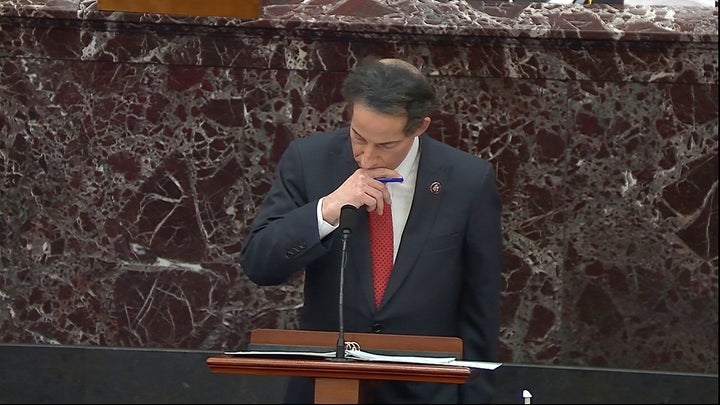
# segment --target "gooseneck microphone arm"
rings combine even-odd
[[[346,205],[341,208],[340,222],[341,238],[342,245],[340,271],[339,279],[338,324],[338,331],[339,333],[336,348],[336,353],[335,360],[347,360],[345,356],[344,321],[343,307],[344,299],[344,275],[347,264],[347,245],[355,224],[357,208],[351,205]]]
[[[339,327],[339,332],[336,350],[336,359],[345,360],[345,349],[343,304],[344,300],[344,275],[347,262],[347,242],[351,233],[343,230],[342,237],[342,252],[340,272],[339,293],[338,313]]]

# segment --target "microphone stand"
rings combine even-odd
[[[347,264],[347,247],[349,238],[355,225],[357,213],[357,208],[351,205],[346,205],[341,208],[340,223],[342,245],[339,281],[339,293],[338,312],[339,333],[336,348],[336,356],[330,360],[341,361],[347,361],[345,354],[344,321],[343,309],[344,301],[344,282],[345,271]]]
[[[339,293],[339,302],[338,306],[339,310],[338,318],[339,320],[339,334],[336,347],[336,356],[333,360],[346,361],[345,352],[344,325],[343,307],[344,299],[344,275],[347,262],[347,242],[351,233],[348,229],[344,229],[342,235],[342,248],[340,272]]]

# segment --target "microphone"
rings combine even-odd
[[[352,205],[346,204],[341,208],[341,212],[339,222],[339,227],[344,236],[346,234],[349,236],[355,228],[357,220],[357,213],[358,209]]]
[[[344,288],[344,274],[347,263],[347,246],[348,240],[354,230],[357,220],[357,208],[350,204],[342,206],[339,222],[339,228],[341,232],[342,247],[340,271],[338,314],[339,328],[339,333],[336,348],[336,356],[334,360],[338,360],[343,361],[347,360],[345,356],[344,322],[343,311],[344,296],[343,292]]]

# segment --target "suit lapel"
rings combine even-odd
[[[440,205],[443,199],[443,192],[436,193],[431,190],[433,184],[445,185],[448,174],[447,168],[437,147],[437,142],[422,134],[421,139],[421,153],[413,199],[397,256],[385,293],[381,307],[398,289],[415,265],[424,246],[427,238],[436,221]],[[372,277],[370,277],[371,300],[372,303]]]

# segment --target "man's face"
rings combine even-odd
[[[407,116],[396,116],[379,113],[361,104],[356,103],[353,108],[353,112],[350,127],[350,136],[353,155],[360,168],[367,169],[382,167],[396,169],[406,156],[412,145],[413,139],[422,132],[408,136],[403,130],[407,122]]]

